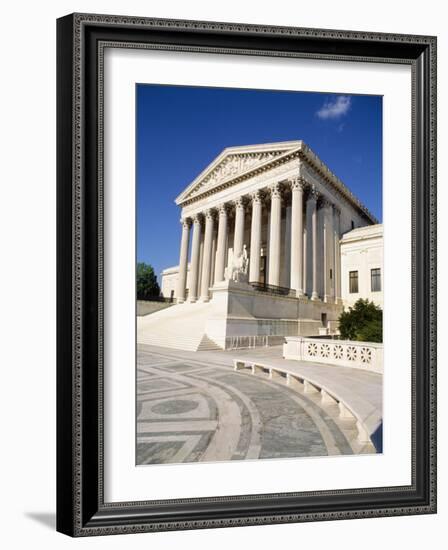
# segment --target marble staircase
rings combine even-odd
[[[171,307],[137,319],[137,343],[146,344],[168,348],[192,351],[222,349],[205,334],[205,325],[210,313],[210,302],[205,303],[186,303],[175,305]]]

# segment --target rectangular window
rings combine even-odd
[[[350,271],[349,274],[349,292],[352,293],[358,293],[358,271]]]
[[[381,291],[381,269],[379,268],[373,268],[375,269],[371,269],[371,290],[372,292],[376,292]]]

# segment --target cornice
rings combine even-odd
[[[373,224],[377,224],[378,220],[349,189],[304,142],[297,140],[289,143],[296,146],[289,151],[272,159],[264,164],[257,166],[233,177],[232,176],[225,180],[221,183],[198,194],[193,197],[182,200],[182,197],[188,189],[192,189],[192,184],[200,182],[200,176],[194,180],[176,200],[177,204],[183,207],[190,205],[216,193],[236,185],[242,182],[269,171],[294,159],[299,159],[315,172],[323,181],[327,185],[358,211],[369,221]],[[247,146],[240,148],[226,148],[202,174],[206,177],[225,157],[225,153],[232,153],[245,152],[249,151],[249,147],[257,147],[255,146]],[[287,147],[289,142],[280,142],[272,145],[278,148],[283,147]],[[269,145],[267,144],[261,144],[260,147]]]
[[[190,198],[182,198],[188,190],[192,190],[195,184],[199,184],[201,176],[206,177],[214,170],[225,157],[228,154],[248,153],[250,151],[238,151],[231,148],[226,149],[184,190],[175,200],[176,204],[183,207],[203,199],[220,191],[233,186],[244,181],[269,170],[286,163],[295,158],[299,158],[299,152],[300,142],[290,142],[296,145],[296,147],[262,164],[249,169],[239,174],[232,176],[213,187],[205,189],[202,193],[199,193]],[[273,145],[285,146],[287,142],[281,142]],[[248,149],[247,146],[241,149]]]
[[[382,239],[383,237],[383,224],[377,224],[375,225],[367,226],[354,229],[349,231],[345,233],[341,236],[341,244],[365,241],[365,240]]]
[[[361,202],[350,190],[328,167],[311,149],[309,146],[302,142],[299,153],[299,158],[307,163],[318,175],[322,177],[324,181],[331,185],[331,187],[341,194],[350,204],[360,210],[366,218],[374,224],[378,224],[379,223],[376,217]]]

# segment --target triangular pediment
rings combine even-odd
[[[301,142],[299,141],[275,143],[249,146],[233,147],[225,149],[176,199],[176,204],[181,204],[186,201],[194,198],[242,175],[247,174],[266,165],[278,158],[300,148]]]

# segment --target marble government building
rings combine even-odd
[[[331,334],[337,330],[337,320],[345,305],[354,303],[356,297],[369,297],[382,306],[382,227],[369,211],[302,140],[226,148],[175,200],[181,211],[181,229],[179,264],[162,272],[162,294],[178,304],[139,319],[137,341],[182,349],[225,349],[278,343],[285,336]]]

